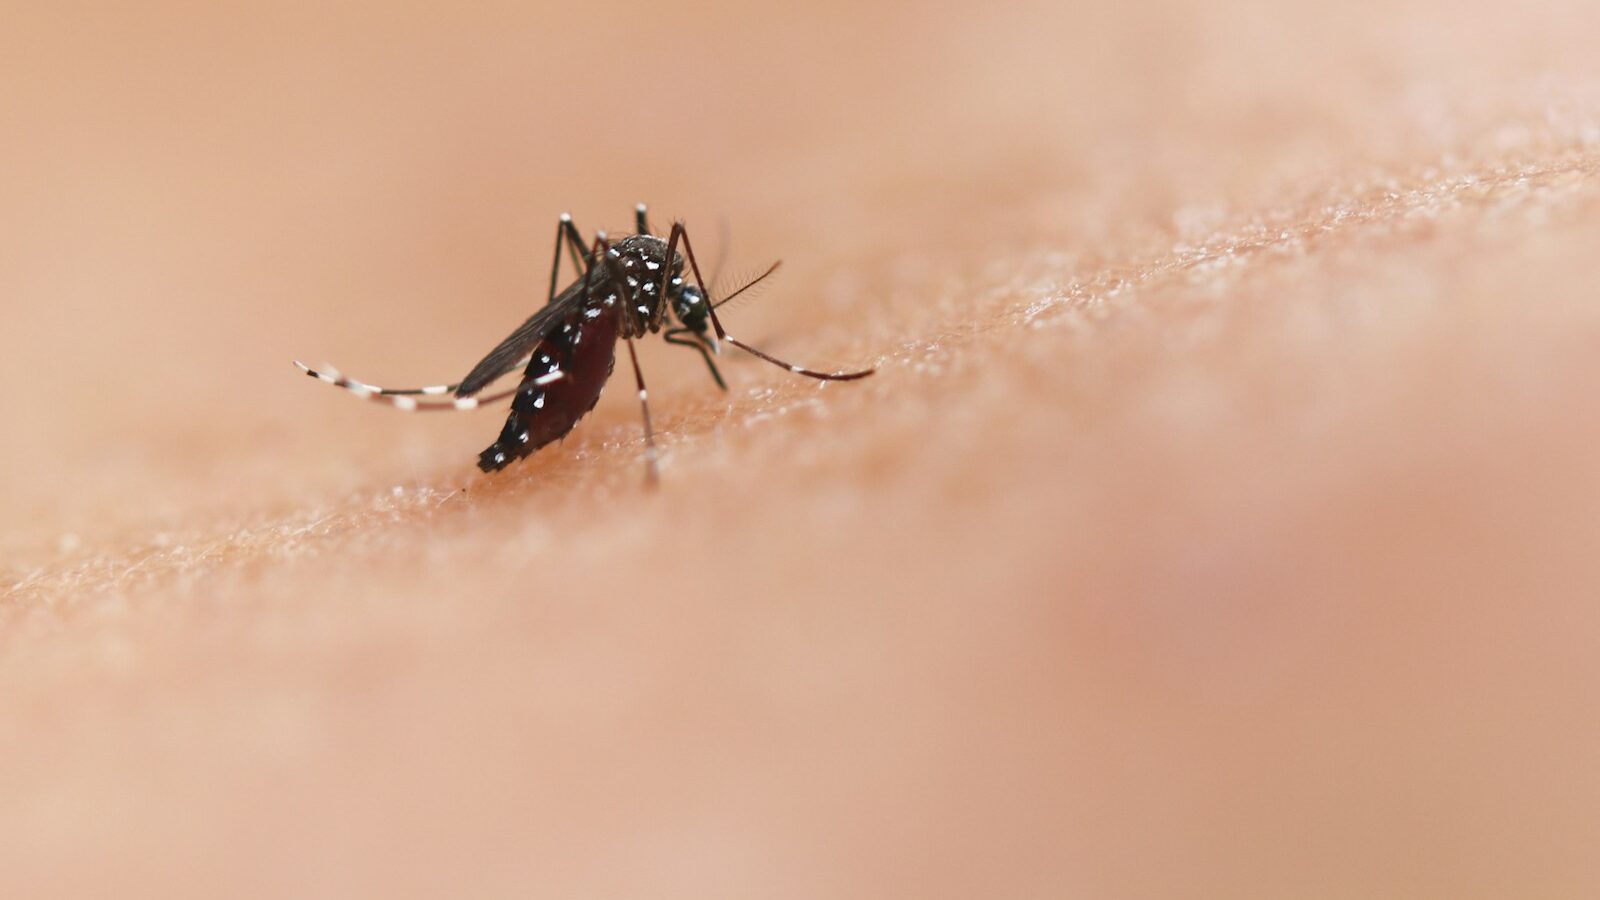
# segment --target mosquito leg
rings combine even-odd
[[[344,389],[359,396],[379,398],[413,396],[439,396],[451,394],[458,389],[460,383],[400,389],[384,388],[349,377],[330,366],[320,370],[313,369],[296,359],[293,363],[304,373],[318,380]],[[524,368],[531,360],[530,356],[518,361],[499,377],[516,369]]]
[[[699,352],[707,365],[713,378],[720,389],[727,391],[727,386],[707,348],[699,341],[694,339],[681,337],[681,335],[693,333],[691,329],[683,327],[675,327],[667,330],[664,335],[664,340],[668,343],[692,348]]]
[[[648,485],[653,486],[659,483],[658,453],[654,439],[653,425],[648,404],[647,389],[638,360],[627,305],[629,295],[625,289],[622,280],[611,264],[614,253],[604,233],[596,235],[594,261],[585,277],[585,292],[592,291],[594,273],[598,270],[609,283],[609,290],[614,292],[615,302],[625,307],[620,311],[618,328],[627,344],[642,412],[646,450],[647,474],[646,480]]]
[[[793,373],[820,380],[833,381],[844,381],[860,379],[872,375],[875,369],[841,373],[823,373],[783,361],[749,345],[728,334],[719,319],[713,306],[708,311],[718,339],[726,341],[770,363],[786,369]],[[666,259],[671,260],[678,244],[682,242],[685,254],[697,283],[704,293],[706,289],[686,229],[682,222],[675,222],[669,238]],[[670,267],[664,267],[662,290],[665,290],[666,273]]]
[[[457,388],[457,384],[427,386],[418,388],[388,389],[354,379],[347,376],[330,366],[320,370],[314,369],[295,359],[294,365],[308,376],[359,395],[381,397],[410,396],[424,395],[428,396],[445,395],[453,392]]]
[[[412,405],[395,405],[404,411],[430,412],[435,411],[469,411],[514,396],[520,388],[510,388],[490,395],[468,397],[445,401],[417,401]],[[565,373],[556,372],[545,378],[536,380],[536,384],[548,384],[565,377]]]
[[[634,341],[631,336],[625,336],[636,381],[643,419],[646,452],[647,472],[646,480],[649,485],[656,485],[659,480],[658,452],[654,441],[652,421],[647,398],[647,391],[637,356]]]
[[[531,360],[531,356],[525,356],[513,363],[507,358],[504,368],[491,369],[486,373],[479,373],[477,367],[463,381],[450,384],[403,389],[387,389],[346,377],[330,367],[325,371],[316,371],[296,359],[295,365],[308,375],[322,381],[345,389],[361,397],[384,400],[401,409],[428,408],[447,408],[443,406],[417,406],[410,400],[397,398],[444,395],[457,392],[465,382],[472,382],[471,393],[475,393],[489,383],[526,366]],[[563,213],[558,224],[547,305],[553,304],[558,283],[562,246],[565,242],[574,259],[574,265],[581,271],[586,271],[588,250],[569,214]],[[497,347],[496,352],[479,364],[487,363],[502,349]],[[460,408],[473,408],[470,404]],[[520,328],[513,338],[522,332]],[[517,347],[509,352],[517,352]]]
[[[721,272],[727,260],[730,244],[730,230],[728,220],[724,217],[719,217],[719,248],[718,257],[713,267],[711,283],[714,287],[719,281]],[[654,234],[649,225],[647,217],[648,209],[647,204],[639,203],[636,207],[636,221],[637,233],[644,234]]]
[[[407,389],[387,389],[352,379],[332,369],[315,370],[298,361],[294,364],[308,375],[318,380],[341,388],[361,398],[385,404],[404,411],[460,411],[471,410],[515,394],[515,389],[484,397],[476,396],[437,401],[416,399],[418,395],[429,396],[443,396],[455,391],[454,384]],[[556,372],[550,382],[559,380],[562,373]],[[527,365],[525,360],[518,368]]]
[[[589,249],[571,218],[570,213],[563,213],[560,218],[556,235],[547,305],[554,302],[557,293],[561,257],[564,244],[571,257],[574,267],[579,272],[585,271],[586,265],[583,260],[589,255]]]
[[[567,238],[567,248],[573,264],[576,269],[585,269],[587,265],[586,261],[591,248],[584,240],[579,229],[572,222],[569,214],[562,224]]]

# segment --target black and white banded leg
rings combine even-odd
[[[625,336],[634,373],[642,412],[645,442],[647,473],[647,483],[654,485],[659,482],[659,467],[657,446],[654,441],[652,420],[648,403],[647,390],[637,356],[632,336]]]
[[[417,399],[447,396],[456,390],[457,385],[440,385],[401,389],[387,389],[348,377],[331,367],[314,369],[296,359],[295,365],[307,375],[325,383],[341,388],[360,398],[387,405],[402,411],[466,411],[507,398],[516,393],[515,389],[484,396],[457,397],[447,400]],[[554,383],[564,376],[560,371],[551,374],[542,384]],[[523,360],[515,368],[526,366],[530,360]]]

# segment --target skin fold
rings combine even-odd
[[[1124,8],[1062,4],[559,7],[432,4],[80,7],[26,3],[0,32],[0,375],[6,378],[0,488],[0,891],[5,896],[1296,897],[1582,897],[1600,888],[1600,646],[1600,69],[1594,4],[1162,2]],[[826,370],[878,367],[863,381],[820,385],[724,347],[720,393],[697,354],[650,337],[639,343],[661,454],[660,487],[647,490],[638,402],[624,349],[601,402],[566,439],[491,477],[473,466],[505,409],[406,416],[298,375],[297,356],[388,386],[455,379],[545,299],[557,215],[623,235],[642,200],[661,231],[681,218],[725,286],[784,262],[757,298],[719,311],[730,332],[785,359]]]

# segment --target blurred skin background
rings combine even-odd
[[[1142,4],[145,4],[8,3],[0,41],[0,881],[3,896],[1581,897],[1600,889],[1600,657],[1597,652],[1600,395],[1600,11],[1592,4],[1170,2]],[[723,357],[731,391],[719,394],[695,355],[647,340],[642,355],[664,456],[661,490],[646,492],[638,411],[625,372],[569,439],[490,479],[471,464],[500,429],[500,412],[409,417],[359,402],[295,373],[296,356],[388,386],[453,380],[543,301],[557,214],[622,233],[637,201],[690,224],[702,260],[726,254],[734,275],[786,263],[760,301],[729,309],[729,329],[779,355],[823,368],[879,367],[867,381],[821,386],[752,360]]]

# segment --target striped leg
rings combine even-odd
[[[638,395],[642,410],[646,450],[647,472],[647,484],[656,485],[659,480],[658,452],[654,441],[652,421],[647,399],[647,392],[632,337],[625,336],[638,390]]]
[[[418,400],[419,396],[434,397],[448,395],[456,389],[456,385],[442,385],[403,389],[387,389],[350,378],[329,367],[322,370],[313,369],[298,360],[294,363],[299,369],[315,379],[346,390],[360,398],[385,404],[404,411],[459,411],[470,410],[515,395],[515,388],[488,396],[459,397],[448,400]],[[561,379],[564,374],[558,371],[538,380],[538,384],[548,384]],[[522,368],[531,361],[531,357],[515,367]]]

